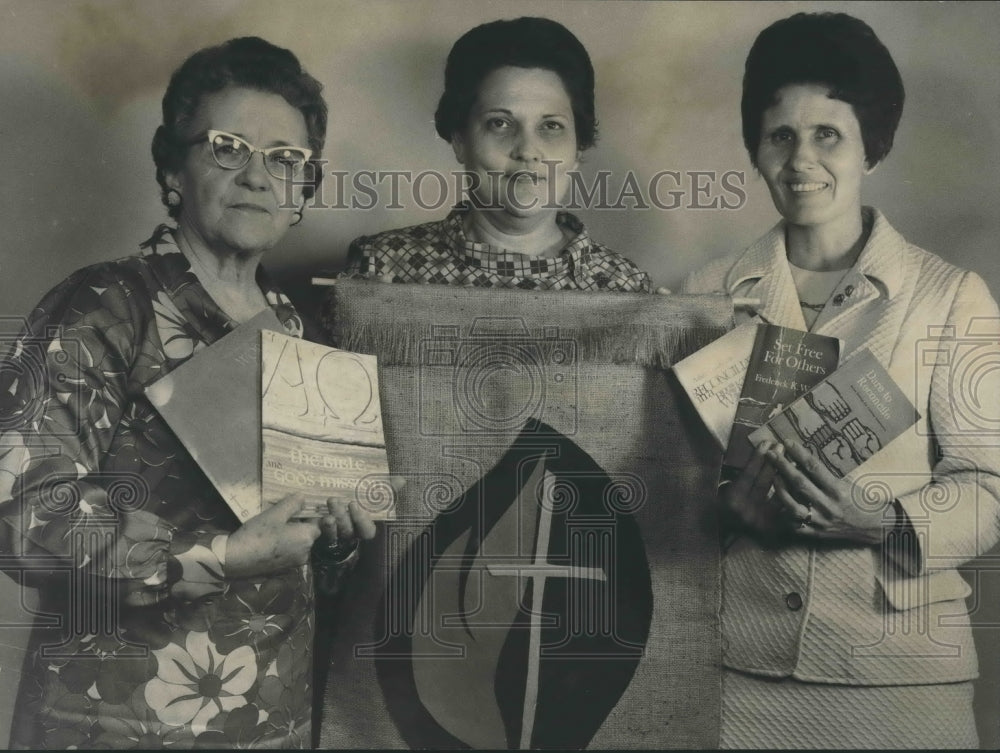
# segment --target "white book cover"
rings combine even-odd
[[[146,388],[145,393],[242,523],[261,511],[261,446],[260,331],[285,332],[272,309],[267,309],[197,353],[190,359]]]
[[[727,446],[758,327],[757,323],[749,322],[738,326],[723,336],[674,365],[673,370],[708,429],[723,450]]]
[[[377,520],[395,517],[382,422],[376,358],[297,339],[278,332],[261,332],[261,372],[262,502],[273,503],[292,492],[306,496],[305,517],[326,515],[326,498],[339,498],[347,502],[356,501]]]

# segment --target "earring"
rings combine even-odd
[[[172,207],[176,207],[180,206],[182,199],[181,194],[175,189],[169,189],[166,193],[166,201],[168,206]]]
[[[289,225],[289,227],[298,225],[302,222],[303,218],[303,213],[301,209],[296,209],[294,213],[293,212],[294,219]]]

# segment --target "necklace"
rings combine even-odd
[[[798,301],[801,308],[817,315],[823,311],[827,304],[850,270],[834,270],[818,272],[804,269],[789,262],[789,266],[795,286],[800,297]],[[820,303],[811,303],[802,298],[820,299]],[[832,297],[834,305],[839,305],[840,301]]]
[[[813,304],[805,302],[806,301],[799,300],[800,306],[807,309],[818,312],[822,311],[825,306],[825,303]]]

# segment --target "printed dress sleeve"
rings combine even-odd
[[[130,431],[136,368],[158,369],[163,361],[143,339],[138,322],[151,317],[147,293],[109,275],[82,271],[68,278],[43,299],[4,359],[0,379],[3,400],[0,442],[0,546],[27,562],[34,561],[107,579],[121,589],[126,604],[154,604],[172,593],[188,598],[219,589],[224,575],[226,535],[181,530],[149,510],[149,486],[146,475],[153,462],[137,462],[128,470],[109,462],[108,454],[117,431]],[[177,348],[184,343],[167,338],[161,348]],[[138,439],[130,448],[141,459]]]
[[[592,252],[589,264],[590,279],[585,287],[598,290],[605,290],[621,292],[652,293],[652,284],[650,276],[627,258],[617,253],[599,246]]]
[[[342,279],[371,279],[374,275],[370,248],[367,237],[363,236],[352,241],[349,247],[346,264],[343,270],[337,276]]]

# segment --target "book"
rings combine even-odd
[[[749,435],[783,408],[805,393],[837,369],[841,346],[839,339],[776,325],[763,323],[758,326],[723,462],[729,469],[742,469],[749,461],[753,449]]]
[[[263,504],[271,504],[291,493],[301,493],[307,500],[302,517],[327,515],[327,498],[358,502],[374,519],[392,519],[395,515],[382,420],[376,358],[298,339],[278,332],[261,331],[261,357],[261,492]]]
[[[260,332],[265,331],[284,332],[284,328],[272,310],[267,309],[210,345],[198,351],[187,361],[145,388],[145,394],[199,465],[225,501],[242,523],[261,511],[261,436]]]
[[[678,380],[688,395],[694,407],[723,451],[728,443],[741,390],[753,347],[758,325],[752,321],[738,326],[726,334],[675,364],[672,368]]]
[[[750,435],[751,442],[769,439],[784,443],[797,442],[803,445],[837,477],[842,477],[865,462],[894,439],[917,422],[919,415],[914,406],[871,352],[865,347],[829,376]]]

